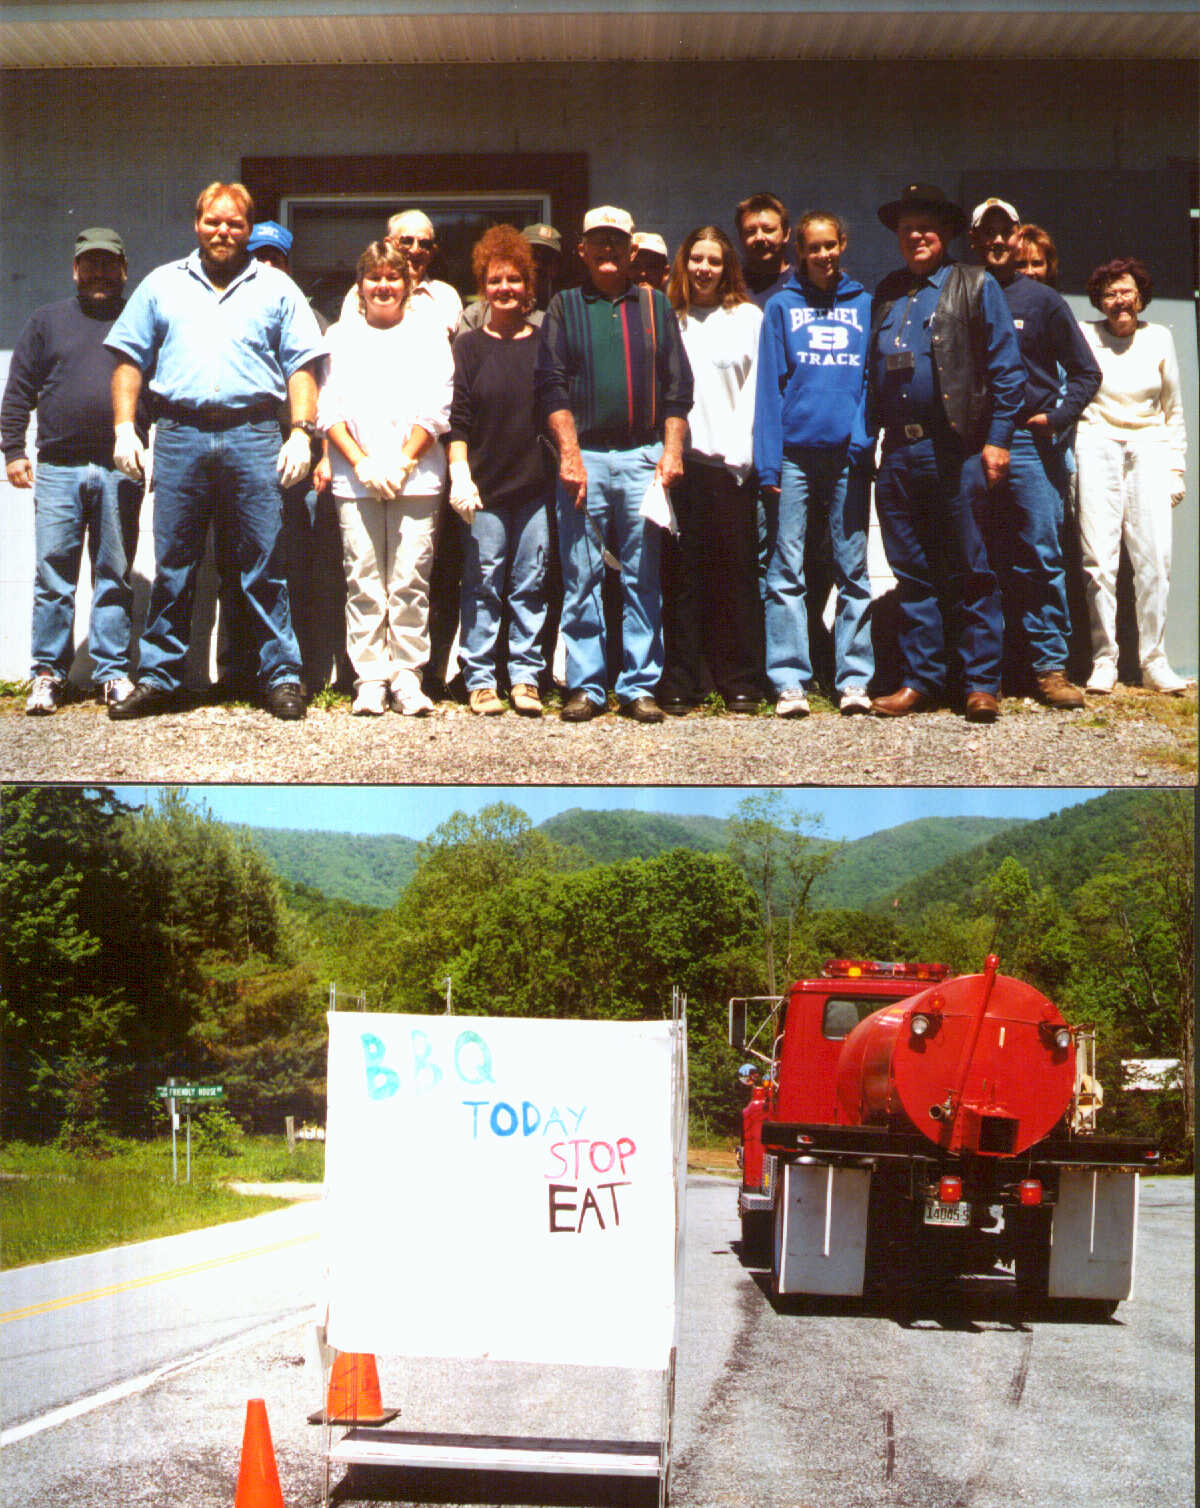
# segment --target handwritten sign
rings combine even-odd
[[[326,1156],[326,1227],[329,1262],[329,1341],[340,1350],[390,1354],[475,1357],[651,1368],[665,1367],[674,1335],[676,1210],[672,1137],[672,1025],[667,1022],[607,1022],[331,1013]]]

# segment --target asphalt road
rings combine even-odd
[[[685,1289],[679,1356],[671,1502],[677,1508],[861,1508],[1157,1508],[1194,1501],[1194,1196],[1192,1180],[1160,1180],[1144,1185],[1136,1297],[1109,1323],[1015,1322],[1004,1285],[989,1279],[964,1282],[954,1300],[907,1322],[851,1304],[773,1305],[762,1274],[743,1266],[738,1254],[734,1189],[724,1179],[690,1178]],[[150,1389],[13,1444],[0,1457],[4,1503],[54,1503],[57,1508],[115,1508],[142,1504],[226,1508],[233,1500],[247,1398],[265,1397],[286,1504],[314,1508],[322,1502],[321,1430],[304,1422],[321,1395],[308,1326],[297,1326],[177,1373]],[[380,1357],[384,1399],[401,1405],[405,1427],[641,1437],[654,1434],[658,1397],[651,1377],[481,1364],[470,1370],[424,1360],[399,1364]],[[571,1479],[356,1477],[338,1493],[343,1502],[652,1505],[653,1495],[625,1485],[598,1488]]]

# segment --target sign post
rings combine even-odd
[[[172,1160],[173,1182],[178,1183],[176,1139],[179,1119],[178,1102],[182,1100],[187,1121],[186,1134],[186,1182],[191,1182],[191,1118],[193,1105],[220,1103],[225,1097],[224,1086],[217,1085],[177,1084],[172,1076],[165,1085],[156,1086],[156,1097],[166,1100],[172,1127]]]

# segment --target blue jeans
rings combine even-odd
[[[35,529],[36,567],[32,619],[32,668],[65,679],[72,665],[75,598],[84,540],[86,534],[93,579],[88,645],[93,664],[93,680],[97,685],[129,674],[131,591],[128,572],[136,547],[142,487],[117,471],[94,464],[60,465],[38,461],[35,477]]]
[[[1023,652],[1035,673],[1065,668],[1070,627],[1060,535],[1062,500],[1060,489],[1065,473],[1061,450],[1051,438],[1039,439],[1027,428],[1017,428],[1011,444],[1008,481],[999,491],[991,524],[995,541],[994,562],[1002,583],[1006,621],[1019,626],[1025,641]]]
[[[784,450],[779,498],[767,495],[765,502],[769,554],[765,587],[766,669],[776,693],[807,686],[812,679],[805,577],[805,549],[810,507],[825,508],[828,516],[837,593],[834,625],[835,689],[839,695],[851,685],[865,689],[875,670],[869,623],[871,592],[867,566],[867,533],[870,487],[865,471],[851,468],[842,449],[795,447]]]
[[[956,445],[928,437],[885,451],[876,484],[875,501],[887,558],[898,584],[900,607],[899,641],[903,685],[933,696],[944,690],[947,677],[947,640],[956,634],[965,690],[999,693],[1003,627],[999,591],[974,510],[986,508],[987,497],[979,454],[965,457]]]
[[[639,509],[661,454],[661,444],[621,451],[581,451],[587,475],[586,518],[559,482],[555,498],[563,576],[562,635],[566,646],[568,687],[603,705],[606,698],[605,624],[601,590],[604,571],[601,540],[620,560],[622,596],[622,666],[614,689],[623,704],[655,693],[663,668],[660,580],[661,534],[659,527],[639,517]]]
[[[281,440],[278,423],[272,419],[213,432],[174,420],[159,420],[154,443],[154,530],[156,570],[140,652],[140,678],[168,690],[179,689],[188,642],[195,583],[210,517],[218,534],[224,534],[247,607],[259,681],[263,687],[301,679],[299,650],[292,627],[281,549],[281,495],[275,466]]]
[[[537,684],[545,665],[540,641],[546,615],[545,583],[549,534],[548,498],[543,495],[523,502],[482,508],[475,514],[469,531],[463,524],[464,547],[461,589],[461,656],[467,690],[498,684],[497,645],[506,600],[509,611],[507,666],[509,685]]]

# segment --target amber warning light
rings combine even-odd
[[[896,961],[833,959],[825,962],[822,973],[826,977],[857,978],[891,978],[935,981],[945,979],[951,972],[949,966],[939,963],[911,963]]]

